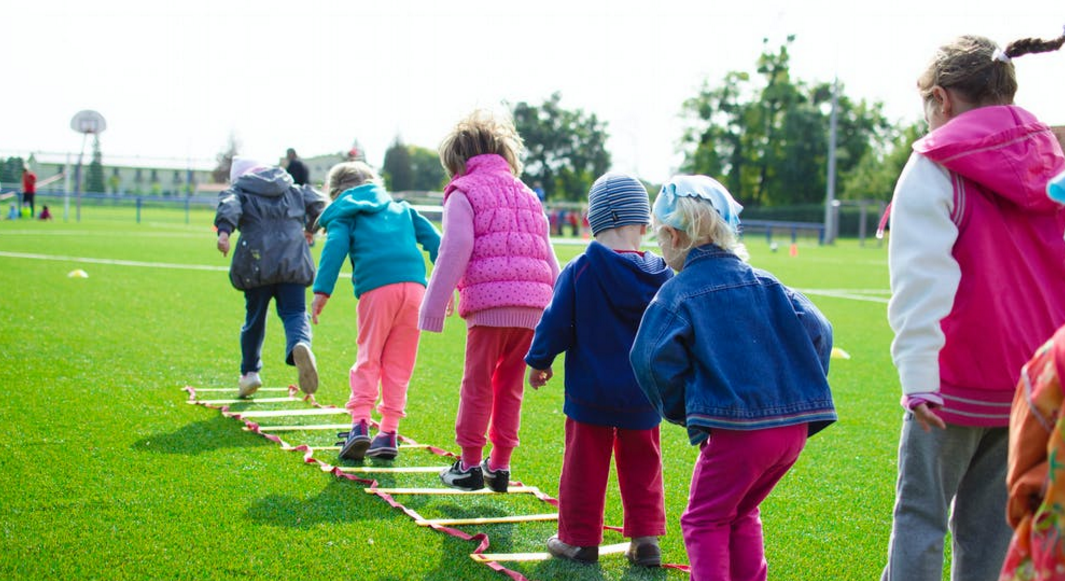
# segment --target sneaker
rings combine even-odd
[[[300,342],[293,348],[292,353],[294,363],[298,370],[298,382],[300,390],[309,395],[313,394],[317,391],[318,385],[318,374],[314,355],[307,343]]]
[[[658,538],[653,536],[636,537],[631,540],[629,548],[626,552],[626,556],[631,564],[644,567],[659,567],[661,564],[661,551],[658,542]]]
[[[345,438],[338,456],[342,459],[355,460],[362,460],[366,454],[371,442],[368,433],[369,428],[368,424],[364,419],[354,423],[350,431],[345,433],[339,433],[338,437]]]
[[[250,371],[240,377],[238,384],[238,393],[240,398],[245,398],[250,396],[256,392],[258,388],[262,386],[262,381],[258,373],[254,371]]]
[[[482,470],[480,466],[473,466],[465,470],[462,469],[462,460],[458,459],[450,468],[443,470],[440,474],[441,481],[447,486],[461,490],[473,491],[483,489],[484,487],[484,480]]]
[[[483,474],[483,478],[488,487],[495,492],[503,493],[507,493],[509,483],[510,471],[505,469],[501,469],[493,471],[489,467],[489,463],[486,458],[480,465]]]
[[[547,540],[547,548],[549,553],[555,557],[562,558],[584,564],[595,564],[598,560],[598,546],[576,546],[570,545],[560,540],[557,535],[554,535]]]
[[[377,436],[372,440],[366,453],[367,457],[391,460],[395,458],[398,453],[397,438],[396,432],[379,432]]]

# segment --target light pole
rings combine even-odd
[[[75,175],[76,201],[77,205],[76,212],[76,219],[80,223],[81,181],[81,171],[83,159],[85,142],[89,134],[97,135],[106,129],[106,122],[103,116],[98,112],[91,110],[81,110],[71,119],[71,128],[75,131],[83,134],[83,140],[77,163]],[[69,197],[69,190],[67,193]]]

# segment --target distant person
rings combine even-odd
[[[225,257],[231,248],[230,235],[235,229],[241,231],[230,269],[230,280],[234,287],[245,293],[246,320],[241,332],[241,376],[238,384],[240,397],[251,396],[263,384],[259,373],[262,367],[261,354],[270,302],[276,300],[276,310],[284,325],[286,338],[285,363],[297,367],[299,388],[306,394],[313,394],[319,385],[315,358],[311,349],[311,332],[306,309],[305,289],[314,282],[315,266],[308,247],[315,227],[304,227],[305,223],[313,225],[326,204],[325,197],[308,186],[295,186],[290,176],[282,168],[265,166],[238,156],[233,159],[230,175],[230,188],[220,193],[215,221],[218,232],[217,248]]]
[[[42,210],[38,217],[39,220],[44,221],[50,221],[54,219],[47,205],[43,205]]]
[[[764,581],[768,576],[759,506],[795,463],[809,438],[837,420],[827,376],[832,345],[832,326],[806,297],[780,283],[773,275],[746,264],[746,250],[739,239],[739,205],[723,185],[707,176],[677,176],[663,186],[652,208],[653,223],[665,261],[679,273],[662,286],[643,316],[630,356],[637,380],[650,401],[667,421],[686,427],[690,443],[701,447],[691,480],[688,505],[680,520],[693,580],[725,580]]]
[[[9,211],[5,219],[12,220],[16,220],[20,218],[20,213],[18,208],[16,204],[12,203],[9,208]]]
[[[1013,103],[1017,83],[1013,59],[1031,53],[1058,50],[1065,41],[1065,34],[1051,42],[1025,38],[1000,49],[991,39],[964,35],[939,48],[917,83],[930,132],[913,144],[913,151],[895,186],[888,253],[891,292],[887,316],[895,335],[891,350],[901,383],[904,412],[898,455],[898,480],[884,581],[941,580],[945,537],[950,531],[953,581],[997,580],[1012,534],[1006,522],[1008,423],[1019,372],[1032,353],[1065,321],[1065,242],[1062,238],[1065,210],[1046,196],[1047,182],[1065,167],[1061,146],[1046,124]]]
[[[22,199],[20,209],[29,206],[30,210],[30,218],[35,217],[35,198],[37,177],[35,173],[31,171],[28,165],[24,165],[22,169]]]
[[[333,201],[319,217],[319,225],[326,229],[326,238],[313,288],[312,318],[315,325],[334,289],[340,270],[349,260],[353,270],[351,279],[357,301],[357,328],[356,361],[349,374],[351,394],[346,406],[353,423],[338,455],[343,459],[360,460],[365,456],[393,460],[398,453],[397,432],[400,419],[404,417],[409,383],[415,365],[419,341],[418,314],[427,283],[425,260],[418,244],[428,253],[430,261],[435,262],[440,243],[440,234],[433,224],[405,201],[394,201],[373,169],[363,162],[345,162],[333,166],[328,173],[325,186]],[[369,430],[372,410],[380,397],[377,409],[381,416],[378,435],[371,441]]]
[[[603,517],[611,460],[614,455],[624,514],[623,536],[632,539],[626,556],[634,565],[656,567],[662,562],[658,538],[666,533],[666,522],[659,427],[661,417],[637,384],[628,356],[645,309],[663,283],[674,275],[662,258],[640,248],[650,222],[648,193],[638,179],[622,174],[607,174],[596,180],[589,191],[589,213],[594,239],[583,253],[570,262],[559,275],[551,302],[541,318],[525,361],[529,365],[528,382],[536,390],[553,377],[552,362],[565,351],[565,446],[559,488],[558,534],[546,541],[550,554],[583,563],[596,563],[603,536]]]
[[[309,184],[309,171],[306,165],[298,156],[294,149],[290,148],[286,151],[287,162],[286,169],[292,178],[294,184],[301,186]]]
[[[542,204],[546,201],[546,194],[541,182],[537,180],[534,184],[533,190]]]
[[[511,454],[518,444],[526,356],[537,323],[550,300],[559,267],[549,239],[547,219],[537,196],[520,180],[523,143],[510,119],[497,117],[480,110],[461,120],[440,144],[440,159],[451,179],[443,194],[443,239],[420,312],[419,328],[436,333],[443,330],[445,316],[451,314],[454,289],[459,288],[459,313],[467,325],[465,361],[456,422],[456,442],[461,448],[461,457],[439,475],[445,485],[464,490],[478,490],[487,485],[496,492],[508,491]],[[493,445],[489,459],[482,461],[486,430]]]

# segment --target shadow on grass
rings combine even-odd
[[[338,523],[357,522],[395,518],[396,513],[378,498],[363,491],[364,485],[344,479],[334,479],[314,497],[306,498],[287,495],[269,495],[254,502],[246,512],[245,517],[259,524],[290,528],[309,529],[323,523]]]
[[[170,454],[195,455],[219,449],[265,446],[274,445],[261,436],[240,430],[240,423],[232,419],[216,415],[211,418],[186,425],[173,432],[155,434],[134,442],[130,447],[136,451],[145,451]]]

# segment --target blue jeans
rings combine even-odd
[[[293,365],[292,350],[297,343],[303,342],[311,345],[311,331],[306,310],[306,298],[304,285],[296,283],[279,283],[245,290],[246,308],[246,321],[241,331],[241,342],[242,356],[241,371],[242,375],[252,371],[258,372],[262,367],[261,354],[265,336],[266,320],[271,299],[276,299],[276,312],[283,322],[286,338],[285,362],[289,365]]]

